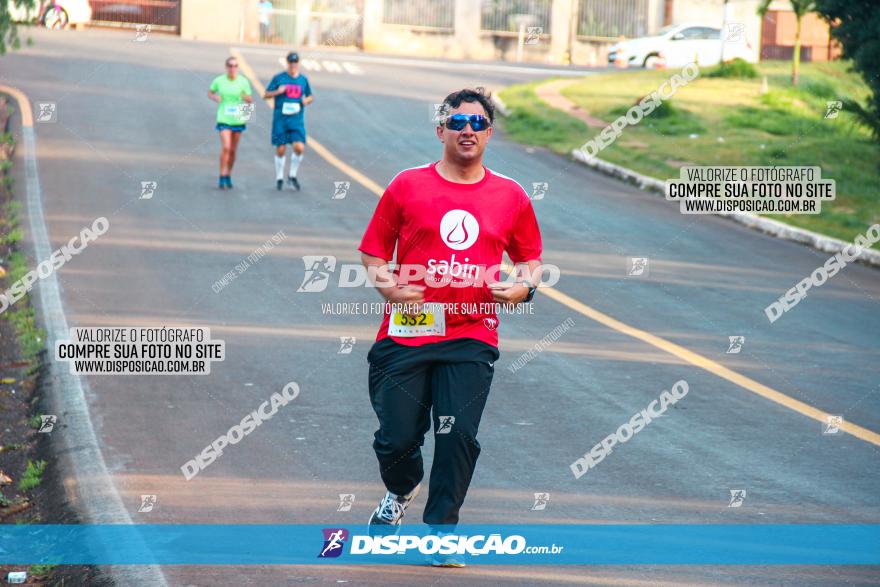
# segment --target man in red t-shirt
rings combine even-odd
[[[531,300],[540,277],[541,236],[529,196],[517,182],[482,166],[483,153],[491,136],[495,108],[481,89],[454,92],[444,100],[444,119],[435,130],[443,146],[443,158],[437,162],[400,172],[389,184],[374,213],[359,248],[371,279],[388,303],[376,342],[368,354],[370,398],[380,424],[374,443],[382,478],[388,491],[371,517],[370,525],[400,525],[405,509],[418,493],[424,473],[420,448],[434,418],[435,452],[423,521],[433,526],[455,526],[481,449],[476,437],[499,353],[495,304],[516,304]],[[504,251],[517,266],[516,279],[499,283],[499,269]],[[396,269],[388,269],[396,247]]]

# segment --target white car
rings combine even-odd
[[[702,25],[672,25],[661,29],[656,36],[636,38],[620,42],[610,47],[608,57],[609,65],[621,61],[630,66],[653,68],[662,65],[668,67],[682,67],[688,63],[696,61],[699,66],[711,65],[719,63],[722,49],[721,30],[710,26]],[[750,62],[755,62],[755,56],[751,46],[743,33],[735,41],[733,37],[724,44],[724,60],[740,58]]]
[[[34,0],[33,7],[17,6],[15,0],[9,0],[9,13],[13,21],[20,22],[30,22],[37,21],[48,28],[59,29],[74,25],[85,24],[91,21],[92,15],[92,10],[88,0]]]

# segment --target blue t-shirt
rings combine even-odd
[[[304,127],[304,113],[303,98],[312,95],[309,83],[306,77],[301,74],[294,78],[285,71],[274,76],[268,86],[266,91],[274,91],[282,86],[286,86],[286,91],[274,98],[273,126],[281,123],[286,127]]]

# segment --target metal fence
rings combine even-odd
[[[114,26],[135,27],[139,25],[150,25],[150,29],[179,32],[180,18],[180,0],[88,0],[92,10],[92,22],[96,24]]]
[[[541,27],[543,34],[550,34],[552,0],[482,0],[481,5],[481,30],[499,33],[517,33],[519,18],[525,18],[527,27]]]
[[[648,33],[648,0],[579,0],[577,35],[583,37],[605,39],[615,39],[621,36],[630,38],[644,36]]]
[[[451,31],[454,26],[454,0],[384,0],[383,21],[386,24],[408,25],[414,27]]]
[[[362,19],[357,0],[326,0],[307,2],[299,0],[274,0],[271,8],[261,18],[261,27],[260,38],[262,42],[315,46],[362,46]]]

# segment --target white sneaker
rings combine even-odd
[[[389,491],[381,501],[372,515],[369,521],[369,525],[400,525],[404,516],[406,508],[416,497],[420,490],[420,483],[408,494],[403,496],[397,495]]]

